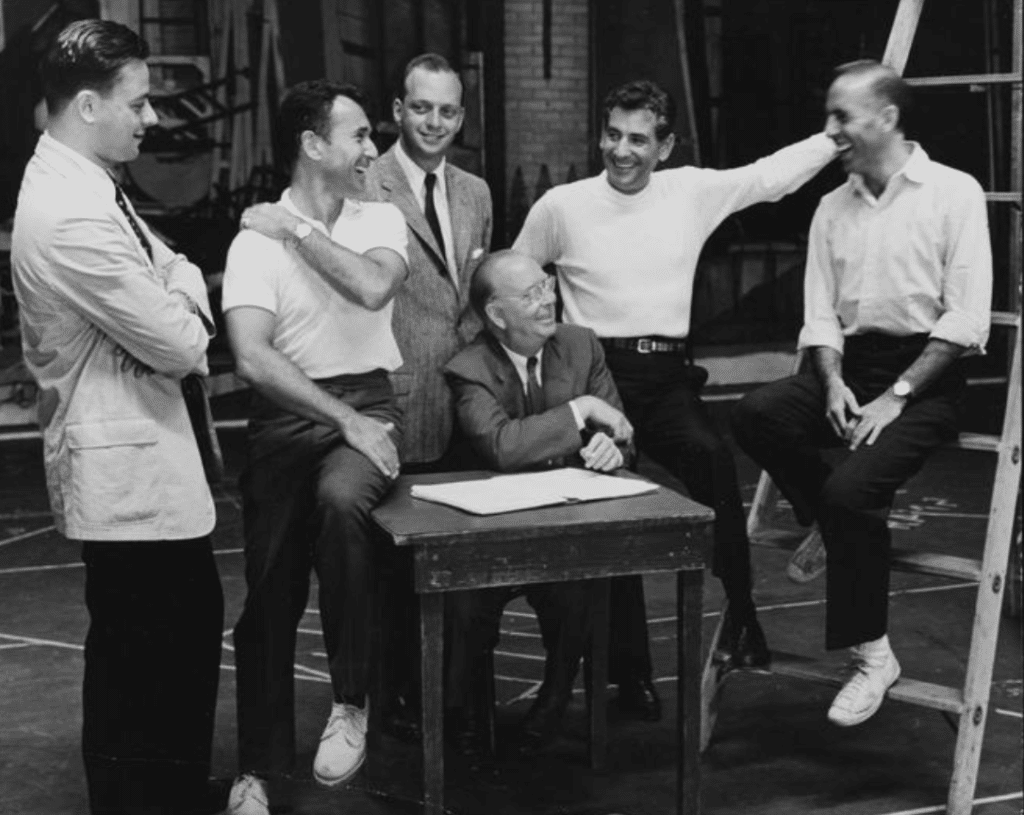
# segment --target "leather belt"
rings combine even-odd
[[[660,353],[685,354],[688,346],[687,339],[676,339],[653,336],[647,337],[613,338],[600,338],[601,343],[606,347],[618,350],[626,350],[641,354]]]

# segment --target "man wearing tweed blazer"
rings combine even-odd
[[[464,122],[461,80],[443,57],[431,53],[415,57],[406,67],[401,97],[393,101],[393,117],[401,132],[398,141],[371,167],[369,179],[374,196],[397,205],[407,221],[410,275],[396,296],[393,327],[405,363],[393,376],[394,389],[404,409],[404,437],[400,453],[404,472],[450,469],[445,457],[452,436],[453,420],[451,397],[441,370],[443,365],[475,336],[482,326],[467,301],[471,275],[490,245],[492,225],[492,199],[485,180],[452,166],[444,157]]]
[[[446,162],[446,154],[463,124],[462,85],[458,75],[443,57],[425,53],[407,63],[401,89],[393,103],[393,117],[401,132],[398,141],[371,166],[368,180],[372,197],[395,204],[406,218],[408,237],[409,275],[394,300],[393,330],[405,364],[391,376],[394,390],[404,413],[404,435],[400,451],[403,473],[459,469],[455,446],[451,445],[453,430],[453,400],[442,373],[442,366],[477,334],[482,325],[468,302],[469,283],[475,269],[489,248],[492,226],[492,204],[487,182]],[[415,697],[417,669],[416,608],[411,587],[411,564],[401,560],[386,588],[395,596],[389,597],[385,662],[385,727],[396,735],[415,738],[419,719]]]

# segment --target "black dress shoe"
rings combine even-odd
[[[520,756],[527,757],[540,753],[556,740],[561,731],[563,716],[568,703],[568,698],[554,698],[542,692],[525,716],[519,726],[515,743],[515,750]]]
[[[617,696],[613,702],[620,712],[633,718],[643,721],[659,721],[662,714],[661,700],[653,684],[649,678],[642,680],[631,680],[619,683]]]
[[[406,698],[400,696],[393,701],[390,709],[384,714],[381,726],[385,733],[401,741],[409,743],[417,743],[422,740],[421,717],[421,711],[419,707],[410,703]]]
[[[762,629],[755,616],[742,621],[733,620],[727,611],[716,657],[726,670],[768,668],[772,658]]]
[[[473,762],[481,761],[489,755],[486,734],[481,721],[473,709],[465,710],[448,710],[445,715],[445,724],[446,736],[449,744],[456,754]]]

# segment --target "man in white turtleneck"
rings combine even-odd
[[[681,479],[694,498],[716,510],[714,572],[721,579],[730,602],[722,654],[732,668],[764,667],[771,658],[752,603],[748,539],[732,454],[711,421],[699,394],[707,373],[692,365],[687,343],[696,264],[705,241],[727,216],[756,203],[777,200],[803,185],[833,159],[837,147],[825,134],[816,134],[749,165],[727,170],[686,167],[653,172],[673,150],[675,106],[670,96],[655,84],[646,80],[630,82],[612,91],[606,99],[600,148],[606,170],[601,175],[551,189],[532,208],[513,247],[543,264],[555,263],[567,322],[591,327],[601,339],[627,415],[636,430],[637,447]],[[612,620],[621,625],[638,625],[635,608],[643,593],[638,578],[612,588]],[[632,697],[637,678],[644,689],[649,683],[649,655],[635,653],[633,676],[620,677],[620,696]],[[637,637],[612,637],[612,642],[645,641]],[[615,607],[627,597],[625,609]]]

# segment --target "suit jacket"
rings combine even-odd
[[[12,251],[14,284],[19,303],[24,359],[40,389],[38,409],[50,503],[58,531],[70,538],[82,540],[169,540],[195,538],[208,534],[214,526],[214,507],[181,390],[181,379],[190,372],[205,373],[208,335],[201,319],[168,292],[185,293],[210,318],[205,284],[199,269],[172,251],[138,221],[153,248],[152,262],[114,201],[114,186],[102,170],[44,133],[25,172],[16,212]]]
[[[458,421],[474,450],[488,467],[501,471],[517,471],[539,466],[551,466],[559,460],[575,456],[584,444],[568,401],[583,395],[594,395],[622,411],[622,403],[596,336],[589,328],[560,323],[544,347],[541,365],[542,387],[547,408],[542,414],[527,415],[522,382],[504,349],[486,330],[445,366],[445,373],[454,394]]]
[[[459,285],[456,289],[441,251],[401,167],[392,147],[370,167],[369,190],[374,199],[392,202],[402,211],[408,226],[409,276],[395,297],[392,325],[403,359],[403,366],[392,374],[392,381],[404,418],[401,460],[407,463],[436,461],[443,455],[451,439],[453,420],[451,394],[445,383],[441,367],[479,332],[481,324],[468,302],[469,280],[490,246],[492,226],[492,202],[487,182],[446,162],[445,175]]]

